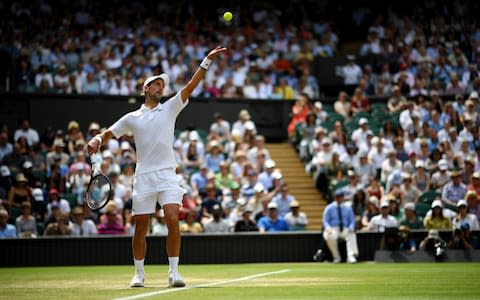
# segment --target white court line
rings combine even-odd
[[[182,288],[172,288],[151,292],[135,295],[124,297],[118,298],[113,299],[115,300],[131,300],[149,297],[157,295],[178,292],[196,288],[200,288],[213,286],[243,281],[249,280],[255,278],[283,273],[291,271],[287,269],[276,271],[258,274],[247,276],[229,280],[221,281],[193,286],[189,286]]]

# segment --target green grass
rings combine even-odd
[[[241,281],[211,286],[186,289],[142,299],[190,299],[194,300],[223,299],[293,299],[454,299],[480,299],[479,283],[480,273],[480,263],[409,263],[399,264],[361,263],[355,265],[311,263],[300,264],[296,263],[277,264],[198,265],[181,265],[180,269],[188,287],[197,286],[214,282],[230,280],[252,275],[288,269],[288,272]],[[133,266],[52,267],[46,268],[0,268],[0,299],[110,299],[157,291],[166,290],[166,277],[167,267],[163,265],[146,265],[147,276],[145,289],[132,289],[128,287],[133,271]]]

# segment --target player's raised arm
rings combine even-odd
[[[206,71],[212,62],[220,53],[226,51],[226,48],[219,46],[212,50],[211,50],[201,63],[199,67],[186,85],[181,91],[182,102],[185,102],[204,77]]]
[[[103,143],[113,137],[113,133],[108,129],[100,133],[95,136],[88,142],[87,147],[87,151],[89,155],[91,155],[97,152],[100,148]]]

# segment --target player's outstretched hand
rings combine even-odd
[[[226,49],[225,47],[217,46],[215,49],[211,50],[207,56],[208,59],[213,60],[221,53],[225,51],[226,51]]]

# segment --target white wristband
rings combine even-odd
[[[100,146],[101,145],[102,145],[103,140],[102,139],[99,135],[96,135],[93,139],[98,141]]]
[[[207,58],[206,56],[201,63],[200,66],[200,67],[206,70],[208,69],[212,61],[212,60]]]

